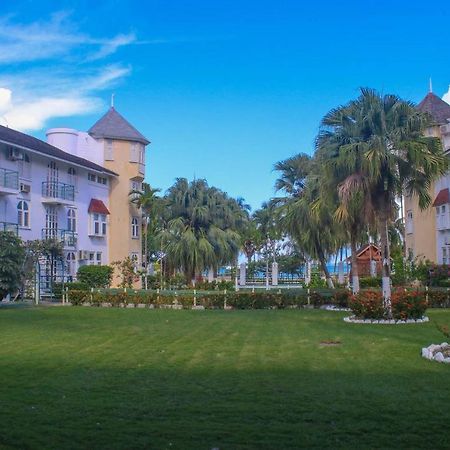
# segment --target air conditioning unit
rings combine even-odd
[[[444,245],[450,245],[450,236],[446,236],[444,240]]]
[[[9,150],[9,159],[14,161],[18,160],[22,160],[24,159],[24,155],[22,150],[18,149],[19,148],[10,147]]]
[[[83,250],[79,250],[78,253],[78,259],[81,260],[85,260],[89,259],[89,251]]]
[[[20,184],[20,192],[25,193],[29,193],[31,189],[31,186],[29,184],[21,183]]]

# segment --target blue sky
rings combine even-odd
[[[55,126],[66,126],[86,130],[107,110],[112,92],[116,93],[115,108],[152,141],[147,154],[148,170],[147,181],[165,190],[179,177],[202,177],[233,196],[242,196],[255,208],[274,194],[273,186],[276,175],[272,170],[274,163],[299,152],[311,152],[321,117],[330,109],[358,95],[359,86],[369,86],[419,102],[427,92],[429,76],[433,78],[433,91],[440,96],[447,92],[450,81],[447,30],[450,23],[450,9],[445,2],[387,1],[300,2],[296,1],[103,1],[17,1],[2,4],[0,24],[0,121],[44,139],[44,129]]]

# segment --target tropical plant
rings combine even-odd
[[[25,254],[23,244],[20,238],[11,232],[0,232],[0,300],[9,294],[13,294],[20,288],[21,284]]]
[[[186,280],[188,284],[200,277],[202,272],[206,270],[217,270],[219,266],[234,263],[237,259],[238,252],[242,244],[241,236],[248,218],[248,211],[242,200],[237,200],[230,197],[224,192],[214,187],[210,187],[204,179],[189,181],[184,178],[178,178],[175,183],[168,191],[164,198],[165,204],[166,226],[160,230],[157,237],[162,244],[166,264],[174,271],[178,270],[184,273]]]
[[[300,154],[295,157],[278,163],[274,166],[283,171],[276,185],[281,188],[286,197],[278,197],[273,200],[273,204],[277,205],[277,225],[289,238],[293,240],[299,249],[310,258],[318,260],[329,287],[333,287],[333,282],[327,266],[327,258],[339,248],[339,227],[334,224],[332,214],[333,206],[330,202],[330,198],[321,196],[321,170],[317,160],[304,154]],[[293,174],[299,174],[302,180],[296,183]]]
[[[332,111],[324,117],[318,140],[318,148],[330,148],[327,144],[343,141],[337,148],[336,160],[342,159],[348,176],[352,178],[352,191],[359,193],[367,204],[374,212],[380,237],[383,260],[382,272],[384,301],[388,316],[392,316],[390,300],[390,251],[388,235],[389,225],[393,222],[396,209],[396,200],[404,193],[417,196],[420,208],[426,208],[431,203],[430,190],[431,183],[445,172],[448,165],[439,139],[432,137],[424,137],[424,131],[430,124],[430,118],[416,109],[412,103],[405,101],[394,95],[382,95],[371,89],[362,88],[360,97]]]

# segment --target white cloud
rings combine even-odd
[[[448,92],[443,95],[442,99],[449,104],[450,104],[450,86],[449,84],[449,88]]]
[[[112,88],[131,72],[131,68],[120,63],[111,63],[106,60],[120,48],[137,42],[134,34],[120,34],[110,37],[96,37],[80,32],[66,13],[57,13],[48,20],[25,24],[16,22],[14,17],[0,17],[0,67],[4,67],[0,74],[0,117],[6,121],[10,127],[24,131],[32,131],[41,129],[46,126],[46,122],[53,118],[91,113],[102,108],[102,103],[98,96],[101,90]]]

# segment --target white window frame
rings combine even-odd
[[[67,211],[67,230],[72,232],[76,232],[77,230],[77,223],[76,210],[73,208],[69,208]]]
[[[140,236],[139,229],[139,221],[138,217],[132,217],[131,224],[131,237],[134,239],[139,239],[139,234]]]
[[[105,237],[107,233],[107,215],[98,213],[91,213],[90,216],[91,216],[90,220],[91,224],[90,235],[93,236],[101,237]],[[97,227],[97,232],[96,229],[96,225]]]
[[[19,227],[24,228],[30,228],[30,208],[29,203],[25,200],[19,200],[19,201],[17,205],[17,222]]]

